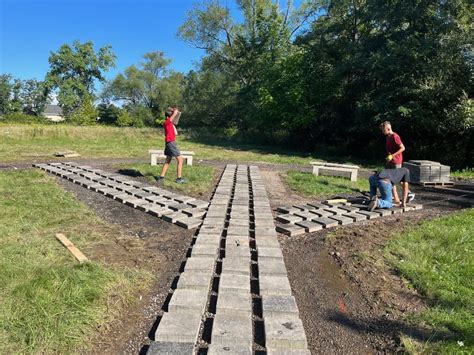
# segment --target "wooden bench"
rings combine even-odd
[[[151,159],[151,165],[157,165],[157,159],[160,158],[166,158],[165,153],[164,155],[164,150],[150,150],[147,152],[149,152]],[[192,166],[193,161],[193,157],[195,153],[191,151],[181,151],[181,156],[186,160],[186,164],[190,166]]]
[[[332,176],[337,176],[350,178],[351,181],[357,181],[357,176],[359,167],[354,165],[339,164],[320,162],[311,162],[313,169],[313,174],[317,176],[321,175]]]

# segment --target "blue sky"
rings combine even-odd
[[[42,80],[49,68],[48,59],[51,51],[57,51],[63,43],[71,44],[76,38],[82,42],[92,40],[96,49],[109,43],[117,57],[116,68],[109,71],[105,77],[111,78],[128,66],[139,62],[144,53],[157,50],[164,51],[166,56],[172,60],[171,68],[185,72],[190,70],[203,53],[178,39],[176,35],[177,29],[184,21],[186,14],[192,7],[193,0],[94,0],[0,0],[0,73],[10,73],[15,77],[22,79],[36,78]]]

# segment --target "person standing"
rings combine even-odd
[[[381,131],[386,137],[386,149],[387,153],[386,162],[386,168],[401,168],[403,161],[403,152],[405,151],[405,147],[399,135],[392,130],[391,123],[388,121],[384,121],[380,126]]]
[[[166,155],[166,159],[162,169],[161,175],[155,179],[159,182],[164,180],[166,174],[170,164],[173,157],[175,157],[177,161],[177,176],[176,183],[184,183],[187,181],[182,178],[183,158],[177,145],[176,140],[177,131],[175,125],[178,121],[181,113],[177,108],[173,108],[169,107],[165,112],[165,120],[163,125],[165,138],[165,147],[164,154]]]

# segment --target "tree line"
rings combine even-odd
[[[102,75],[115,64],[115,56],[109,46],[95,51],[91,42],[64,45],[49,57],[50,69],[43,82],[30,82],[29,89],[4,74],[0,81],[0,111],[15,110],[37,115],[40,106],[22,101],[26,97],[38,98],[40,92],[49,95],[54,92],[68,119],[80,123],[102,122],[124,126],[157,125],[167,105],[182,106],[186,119],[181,123],[195,130],[208,130],[215,136],[233,135],[259,143],[281,144],[308,151],[324,146],[336,147],[341,151],[361,156],[376,155],[381,156],[379,124],[388,119],[406,142],[408,157],[442,161],[458,167],[471,166],[474,149],[473,92],[474,65],[473,42],[474,5],[469,0],[393,0],[384,2],[373,0],[303,1],[296,8],[292,1],[252,0],[235,0],[239,14],[227,7],[228,2],[214,0],[196,3],[178,30],[178,36],[191,45],[206,51],[197,68],[187,73],[179,73],[169,69],[170,62],[163,52],[146,53],[141,63],[130,66],[107,83]],[[103,82],[103,89],[96,95],[94,86],[95,82]],[[5,101],[5,86],[10,90]]]

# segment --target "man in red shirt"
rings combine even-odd
[[[403,160],[403,152],[405,151],[405,147],[402,142],[400,137],[397,133],[393,132],[391,125],[389,121],[384,121],[380,126],[382,132],[386,137],[386,150],[388,155],[386,159],[386,168],[401,168]]]
[[[386,169],[398,169],[402,167],[403,159],[403,152],[405,151],[405,147],[399,135],[392,130],[391,123],[388,121],[384,121],[380,126],[381,131],[386,137],[386,149],[387,153],[386,162]],[[393,196],[396,203],[401,203],[398,195],[397,189],[395,185],[393,185]],[[415,194],[410,192],[408,198],[410,203],[414,198]]]
[[[175,126],[178,122],[181,112],[176,108],[168,108],[165,112],[165,121],[163,125],[164,129],[165,141],[165,148],[164,153],[166,156],[166,160],[164,165],[160,176],[156,180],[159,182],[163,180],[165,176],[170,164],[173,157],[177,158],[177,176],[176,183],[183,183],[187,182],[182,177],[183,157],[181,156],[180,151],[176,143],[176,137],[177,131]]]

